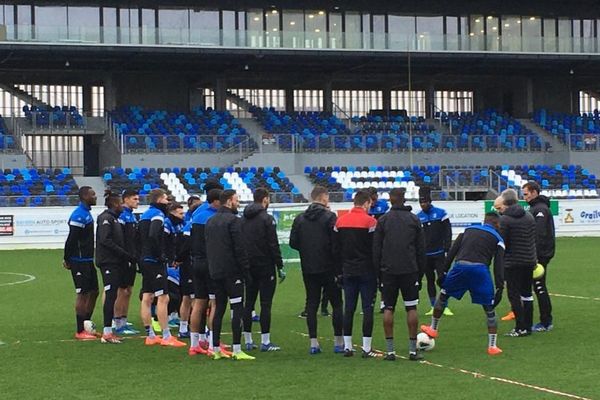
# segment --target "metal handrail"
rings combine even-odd
[[[544,145],[539,137],[524,135],[515,135],[505,142],[500,139],[505,137],[501,135],[477,135],[469,136],[466,140],[456,135],[445,135],[438,133],[413,133],[411,142],[407,132],[400,132],[392,135],[385,133],[365,133],[350,135],[330,135],[324,136],[316,135],[312,138],[296,134],[273,134],[280,151],[287,152],[402,152],[409,151],[412,143],[413,151],[420,152],[436,152],[440,151],[463,152],[511,152],[544,151]],[[521,142],[523,147],[519,147],[519,139]]]

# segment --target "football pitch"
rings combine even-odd
[[[513,323],[499,322],[499,345],[505,353],[493,358],[486,354],[487,339],[484,313],[480,307],[471,304],[467,295],[460,303],[452,299],[450,305],[456,316],[442,319],[435,349],[425,354],[425,362],[416,363],[401,359],[391,363],[378,359],[346,358],[333,353],[331,319],[319,316],[319,333],[324,354],[309,356],[305,320],[297,317],[304,304],[304,292],[298,264],[288,264],[288,278],[277,290],[273,307],[272,340],[283,348],[277,353],[254,352],[257,358],[254,362],[214,361],[202,356],[189,357],[186,349],[145,347],[141,338],[128,338],[120,345],[104,345],[99,342],[77,342],[72,339],[75,325],[73,308],[74,292],[70,275],[61,265],[62,251],[52,250],[0,251],[0,359],[2,363],[0,391],[2,399],[102,399],[111,397],[135,399],[244,399],[329,398],[391,399],[400,398],[431,399],[600,399],[599,360],[600,351],[594,339],[597,330],[600,305],[599,266],[597,257],[600,238],[560,238],[557,243],[557,255],[550,265],[549,283],[554,309],[555,331],[522,338],[508,338],[501,335],[513,327]],[[396,314],[395,337],[397,354],[404,356],[408,347],[404,311],[400,306]],[[384,350],[381,315],[375,317],[374,348]],[[429,323],[426,290],[421,290],[420,323]],[[140,329],[139,301],[133,299],[129,318]],[[361,317],[357,311],[353,343],[360,344]],[[93,319],[100,328],[102,317],[101,305],[99,301]],[[498,308],[499,317],[509,309],[506,294]],[[225,321],[223,342],[230,343],[229,322]],[[258,324],[254,324],[254,340],[259,343]]]

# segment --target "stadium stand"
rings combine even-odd
[[[15,149],[15,141],[12,135],[10,135],[7,128],[4,120],[2,116],[0,116],[0,152],[5,151],[10,151]]]
[[[250,141],[249,146],[256,149],[256,144],[250,139],[245,130],[229,112],[220,112],[200,107],[194,108],[191,113],[175,113],[164,110],[145,110],[141,107],[135,106],[128,106],[115,111],[110,114],[113,121],[120,135],[124,136],[124,146],[126,152],[217,152],[236,146],[245,141]]]
[[[481,113],[468,113],[438,114],[446,129],[438,129],[432,124],[428,124],[423,117],[392,116],[388,117],[376,115],[354,116],[351,120],[354,129],[349,129],[344,122],[331,114],[315,112],[287,113],[270,108],[260,108],[252,106],[250,111],[268,133],[273,135],[281,151],[290,151],[293,146],[301,151],[371,152],[407,151],[412,138],[412,151],[538,151],[547,150],[550,145],[533,132],[525,127],[517,120],[491,109]]]
[[[439,148],[446,150],[495,151],[518,151],[518,152],[547,150],[551,145],[544,141],[536,134],[522,125],[519,121],[505,114],[501,114],[492,109],[479,113],[462,113],[443,116],[446,125],[453,134],[443,138]]]
[[[74,205],[78,203],[77,192],[78,194],[78,187],[69,169],[65,168],[63,169],[6,169],[0,173],[0,206],[63,206]]]
[[[36,106],[31,106],[25,105],[22,109],[29,123],[38,127],[47,127],[51,126],[56,127],[62,127],[66,126],[75,127],[79,126],[80,127],[84,125],[83,117],[75,106],[58,106],[43,108]]]
[[[490,188],[499,192],[509,187],[519,189],[528,181],[537,181],[542,188],[542,194],[554,198],[573,199],[598,198],[598,185],[600,184],[595,175],[578,165],[557,165],[553,166],[539,165],[506,165],[502,166],[477,167],[467,166],[424,166],[404,167],[375,166],[349,167],[306,167],[304,171],[313,184],[323,185],[329,189],[331,201],[351,201],[354,192],[358,189],[373,187],[377,188],[383,198],[387,199],[392,188],[403,187],[407,189],[406,199],[417,200],[419,187],[426,186],[437,192],[440,200],[450,199],[449,190],[455,187],[464,190],[479,188]]]
[[[542,109],[535,112],[533,116],[533,121],[548,132],[554,137],[558,138],[561,142],[569,146],[571,150],[584,151],[591,151],[599,149],[600,129],[600,114],[597,109],[590,113],[574,114],[555,113]]]
[[[539,183],[542,189],[542,193],[548,197],[573,199],[592,198],[598,198],[598,193],[597,189],[600,182],[597,180],[595,175],[579,165],[564,165],[558,164],[554,166],[538,165],[506,166],[496,167],[496,171],[500,173],[503,178],[499,188],[502,190],[508,187],[521,188],[524,183],[528,181],[535,181]]]
[[[105,183],[112,190],[118,192],[126,188],[133,188],[139,191],[142,200],[152,189],[160,187],[169,191],[180,202],[185,201],[190,195],[203,193],[204,184],[209,180],[218,180],[226,189],[235,189],[240,195],[240,200],[244,202],[252,201],[252,190],[259,187],[264,187],[270,189],[272,202],[283,203],[297,203],[306,201],[300,192],[279,167],[253,168],[230,167],[226,168],[197,168],[193,167],[185,168],[139,168],[129,169],[117,168],[104,170],[103,179]]]
[[[440,190],[437,185],[440,168],[432,166],[428,167],[385,167],[381,166],[361,167],[335,167],[305,167],[305,172],[313,184],[317,184],[327,187],[330,192],[330,201],[351,201],[356,190],[375,186],[381,194],[383,199],[389,199],[389,191],[393,188],[403,187],[407,190],[406,199],[411,200],[417,199],[420,185],[430,185],[434,189]]]

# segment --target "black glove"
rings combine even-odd
[[[497,287],[495,292],[494,299],[494,303],[493,305],[495,309],[501,301],[502,299],[502,293],[504,288],[501,286],[499,287]]]
[[[253,282],[253,279],[251,274],[249,270],[245,270],[244,275],[244,281],[246,286],[252,286]]]
[[[436,283],[437,283],[438,287],[442,288],[442,286],[444,282],[447,275],[447,272],[444,271],[444,272],[438,275]]]

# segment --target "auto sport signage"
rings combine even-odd
[[[14,234],[14,219],[13,215],[0,215],[0,236],[13,236]]]

